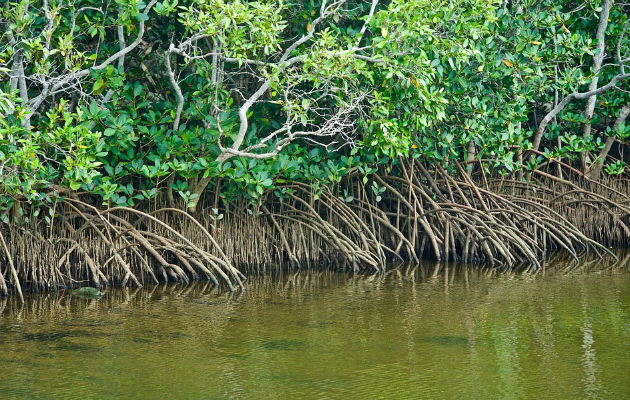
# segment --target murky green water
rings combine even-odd
[[[277,399],[339,398],[348,399],[544,399],[623,399],[630,395],[630,277],[627,267],[597,274],[561,274],[559,266],[540,276],[500,274],[478,269],[426,266],[415,270],[400,268],[383,277],[311,272],[252,278],[245,293],[231,297],[203,285],[156,287],[137,291],[111,290],[100,301],[81,299],[66,293],[32,296],[22,310],[14,300],[0,299],[0,376],[0,399],[211,399],[218,398]]]

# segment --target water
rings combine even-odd
[[[100,301],[72,297],[69,292],[30,296],[22,309],[14,299],[0,299],[0,389],[1,399],[224,399],[299,399],[322,398],[365,399],[543,399],[621,399],[630,395],[630,275],[627,267],[601,273],[562,273],[559,266],[542,275],[493,273],[489,270],[426,266],[417,269],[399,268],[382,277],[313,271],[251,278],[246,293],[232,296],[212,290],[210,286],[162,286],[137,290],[109,290]]]

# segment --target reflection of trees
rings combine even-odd
[[[452,386],[453,372],[434,372],[451,369],[467,373],[462,385],[478,382],[479,396],[496,397],[495,384],[502,395],[518,395],[523,386],[544,376],[542,386],[554,388],[550,381],[559,383],[556,390],[566,389],[568,396],[583,397],[608,387],[611,380],[604,347],[618,348],[619,343],[605,337],[628,337],[627,322],[630,316],[627,309],[627,288],[619,290],[619,278],[627,279],[627,256],[621,263],[599,276],[586,276],[559,258],[554,265],[547,264],[543,274],[450,264],[427,263],[415,266],[402,265],[374,275],[302,270],[250,276],[245,291],[229,295],[204,282],[186,286],[164,285],[137,290],[109,290],[103,299],[96,301],[76,298],[65,292],[28,296],[23,308],[15,298],[0,300],[0,328],[8,321],[20,326],[22,335],[40,329],[58,331],[64,328],[98,332],[102,365],[94,367],[120,369],[116,361],[123,343],[145,339],[156,354],[145,355],[151,363],[170,362],[164,358],[187,354],[202,354],[208,359],[197,365],[199,378],[220,382],[223,395],[239,397],[261,381],[286,377],[315,380],[336,378],[334,384],[344,388],[352,379],[352,373],[342,363],[310,372],[303,359],[336,360],[342,353],[365,367],[361,376],[403,370],[410,376],[432,376],[435,385]],[[586,374],[585,387],[562,385]],[[35,342],[31,351],[39,351]],[[445,343],[426,341],[432,338]]]
[[[598,378],[599,366],[597,360],[597,355],[594,346],[594,342],[592,320],[592,313],[601,311],[590,309],[589,301],[583,284],[579,285],[581,312],[581,324],[580,328],[582,335],[582,367],[584,374],[584,389],[585,393],[589,399],[598,398],[601,390],[601,383]]]

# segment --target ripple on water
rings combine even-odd
[[[287,339],[276,339],[274,340],[265,340],[260,342],[260,347],[267,350],[279,350],[286,351],[297,350],[305,348],[307,344],[306,342],[301,340]]]
[[[425,336],[427,337],[422,337],[418,339],[421,342],[441,345],[448,346],[457,346],[466,345],[470,344],[470,340],[466,337],[460,336]]]
[[[46,342],[53,342],[61,340],[67,338],[77,338],[81,337],[94,338],[104,338],[112,336],[112,335],[96,332],[84,330],[70,330],[66,331],[59,331],[39,332],[24,334],[23,339],[27,341]]]
[[[34,396],[34,389],[30,388],[4,388],[0,386],[0,398],[7,399],[34,399],[39,398]]]
[[[95,352],[99,351],[99,347],[89,344],[72,342],[70,341],[61,341],[55,345],[54,349],[62,351],[79,352]]]

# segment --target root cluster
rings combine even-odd
[[[315,190],[311,185],[295,182],[277,188],[282,197],[269,192],[256,207],[245,201],[220,205],[210,203],[194,216],[176,208],[146,207],[147,211],[123,207],[101,209],[76,196],[65,197],[55,208],[50,225],[34,219],[23,225],[13,224],[9,231],[0,231],[0,294],[7,294],[12,287],[21,295],[21,289],[44,290],[89,284],[95,287],[111,284],[140,287],[149,283],[168,282],[188,283],[192,280],[204,279],[233,291],[244,286],[244,270],[254,267],[260,270],[288,265],[295,267],[330,266],[380,272],[392,261],[418,262],[422,259],[484,264],[490,267],[539,269],[549,250],[562,249],[577,261],[583,253],[592,252],[600,256],[610,252],[603,244],[627,245],[630,237],[630,200],[626,185],[616,189],[610,185],[590,183],[580,185],[542,172],[528,182],[486,177],[482,171],[474,175],[457,163],[448,171],[439,166],[430,168],[411,159],[400,160],[394,171],[378,171],[367,181],[357,173],[351,173],[336,186]]]

